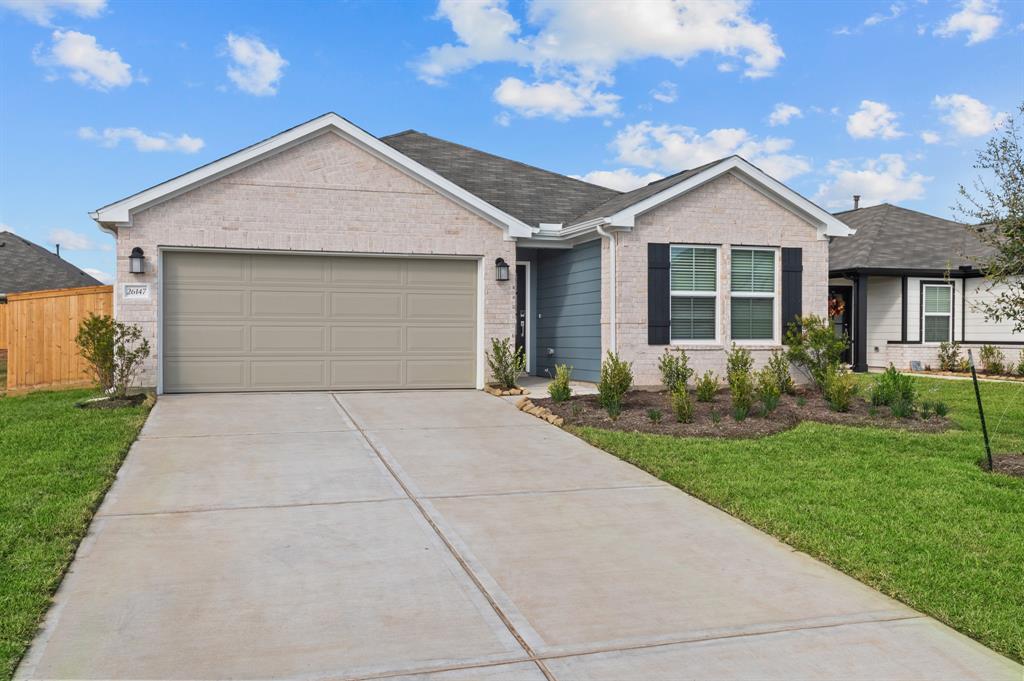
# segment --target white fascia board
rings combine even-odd
[[[153,205],[218,178],[323,131],[332,130],[396,167],[407,172],[503,228],[509,237],[530,237],[535,229],[448,180],[405,155],[338,115],[330,112],[235,153],[92,212],[89,216],[102,226],[130,226],[132,211]]]
[[[728,172],[740,173],[772,194],[807,216],[816,224],[821,236],[849,236],[854,232],[850,227],[823,209],[765,173],[744,159],[738,156],[732,156],[692,177],[606,217],[607,222],[613,226],[630,228],[634,226],[637,216],[698,187]]]

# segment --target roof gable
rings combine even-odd
[[[101,285],[101,282],[50,251],[9,231],[1,231],[0,236],[0,294],[16,293],[30,291]]]

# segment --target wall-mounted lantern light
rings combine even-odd
[[[133,248],[129,257],[130,273],[135,274],[142,274],[144,271],[144,253],[142,249],[137,246]]]
[[[496,281],[509,281],[509,265],[500,257],[495,260],[495,265]]]

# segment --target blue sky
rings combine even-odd
[[[886,201],[949,217],[958,184],[973,178],[972,159],[997,124],[1024,100],[1024,3],[992,0],[864,2],[556,2],[552,0],[471,2],[220,3],[120,2],[116,0],[0,0],[0,224],[42,245],[61,242],[64,257],[100,276],[113,271],[112,240],[95,228],[87,212],[323,113],[334,110],[377,136],[412,128],[504,156],[623,189],[724,155],[739,153],[831,211],[850,207],[850,194],[862,193],[865,205]]]

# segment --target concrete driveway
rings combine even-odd
[[[581,441],[486,394],[470,392],[188,395],[161,398],[107,497],[18,676],[29,678],[231,678],[354,679],[410,676],[435,681],[521,679],[902,679],[1022,679],[1022,668],[970,640]]]

